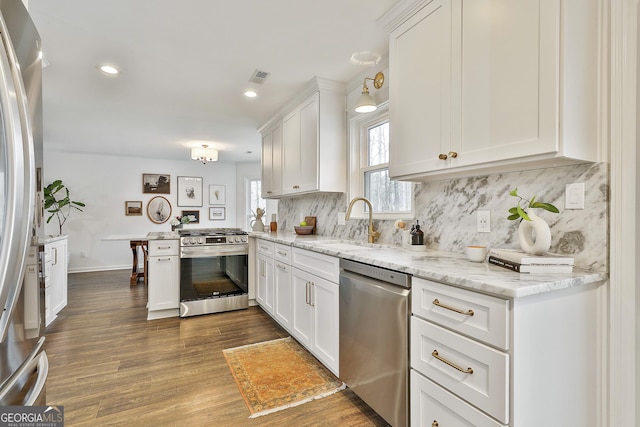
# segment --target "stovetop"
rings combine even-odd
[[[248,245],[248,233],[242,229],[236,228],[213,228],[211,229],[191,229],[179,230],[180,240],[180,246],[202,246],[225,245],[233,244],[234,245]]]

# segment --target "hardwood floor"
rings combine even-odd
[[[287,332],[257,307],[239,311],[181,319],[175,318],[146,321],[146,290],[141,282],[135,287],[129,287],[129,271],[122,271],[69,274],[68,305],[46,331],[47,338],[45,348],[49,358],[50,370],[47,385],[47,405],[64,405],[66,426],[269,426],[386,426],[385,422],[348,389],[328,397],[258,418],[248,419],[249,414],[222,354],[222,349],[289,336]]]

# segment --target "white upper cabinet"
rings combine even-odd
[[[494,172],[588,161],[601,161],[598,141],[599,105],[598,54],[600,45],[597,0],[435,0],[429,1],[404,1],[383,18],[390,32],[390,175],[396,179],[426,180],[433,176],[473,174],[481,171]]]
[[[262,198],[271,198],[280,196],[282,193],[282,121],[277,121],[262,132],[262,183],[261,188],[262,194]]]
[[[270,198],[316,192],[346,192],[347,157],[346,136],[346,99],[345,88],[343,84],[315,78],[302,94],[284,107],[282,113],[283,120],[274,123],[281,123],[281,133],[270,132],[277,125],[271,124],[261,130],[263,137],[263,155],[262,172],[268,186],[263,192],[263,198]],[[281,142],[276,138],[281,136]]]

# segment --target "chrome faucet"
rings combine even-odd
[[[356,201],[361,200],[368,205],[369,211],[368,239],[368,243],[375,243],[375,240],[380,236],[380,232],[373,229],[373,218],[372,214],[373,212],[373,208],[371,202],[367,198],[361,197],[354,197],[350,202],[345,216],[345,220],[349,220],[352,208]]]

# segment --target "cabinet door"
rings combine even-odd
[[[282,162],[282,184],[283,194],[290,194],[296,192],[300,181],[300,117],[299,110],[296,110],[284,118],[283,125]]]
[[[261,168],[261,198],[268,198],[272,196],[273,190],[272,173],[273,175],[273,164],[272,162],[273,156],[272,135],[270,131],[265,131],[262,136]]]
[[[149,275],[148,288],[148,293],[149,311],[171,309],[177,309],[179,306],[179,258],[175,256],[148,257],[148,271]]]
[[[449,154],[451,134],[451,59],[452,9],[450,0],[434,0],[391,34],[390,43],[390,95],[390,146],[389,171],[392,178],[441,169],[448,167],[448,162],[439,158],[440,154]]]
[[[51,245],[51,301],[50,299],[51,314],[54,316],[62,310],[67,304],[67,239],[55,241]]]
[[[258,284],[256,298],[256,302],[267,312],[271,314],[273,313],[273,303],[274,295],[273,288],[274,262],[272,258],[262,255],[258,255]]]
[[[277,123],[263,133],[262,142],[262,198],[268,198],[275,197],[282,194],[282,125]]]
[[[337,376],[339,369],[339,289],[339,285],[317,277],[313,279],[312,285],[313,291],[311,304],[314,310],[314,345],[315,353],[324,364],[327,365]]]
[[[300,132],[300,162],[299,167],[300,171],[297,191],[312,191],[319,189],[318,180],[318,169],[319,149],[318,145],[319,137],[319,94],[317,93],[306,102],[299,108]]]
[[[452,151],[458,152],[458,156],[451,160],[451,167],[490,162],[558,151],[557,123],[558,109],[556,93],[558,89],[558,42],[560,2],[544,0],[463,0],[461,10],[454,10],[453,52],[461,52],[453,57],[454,94]]]
[[[289,331],[291,327],[292,297],[292,289],[291,268],[289,265],[276,261],[274,271],[274,291],[275,295],[274,302],[274,315],[277,321]]]
[[[292,328],[291,332],[307,349],[312,349],[313,343],[313,308],[311,305],[311,284],[314,276],[296,268],[292,268]]]

